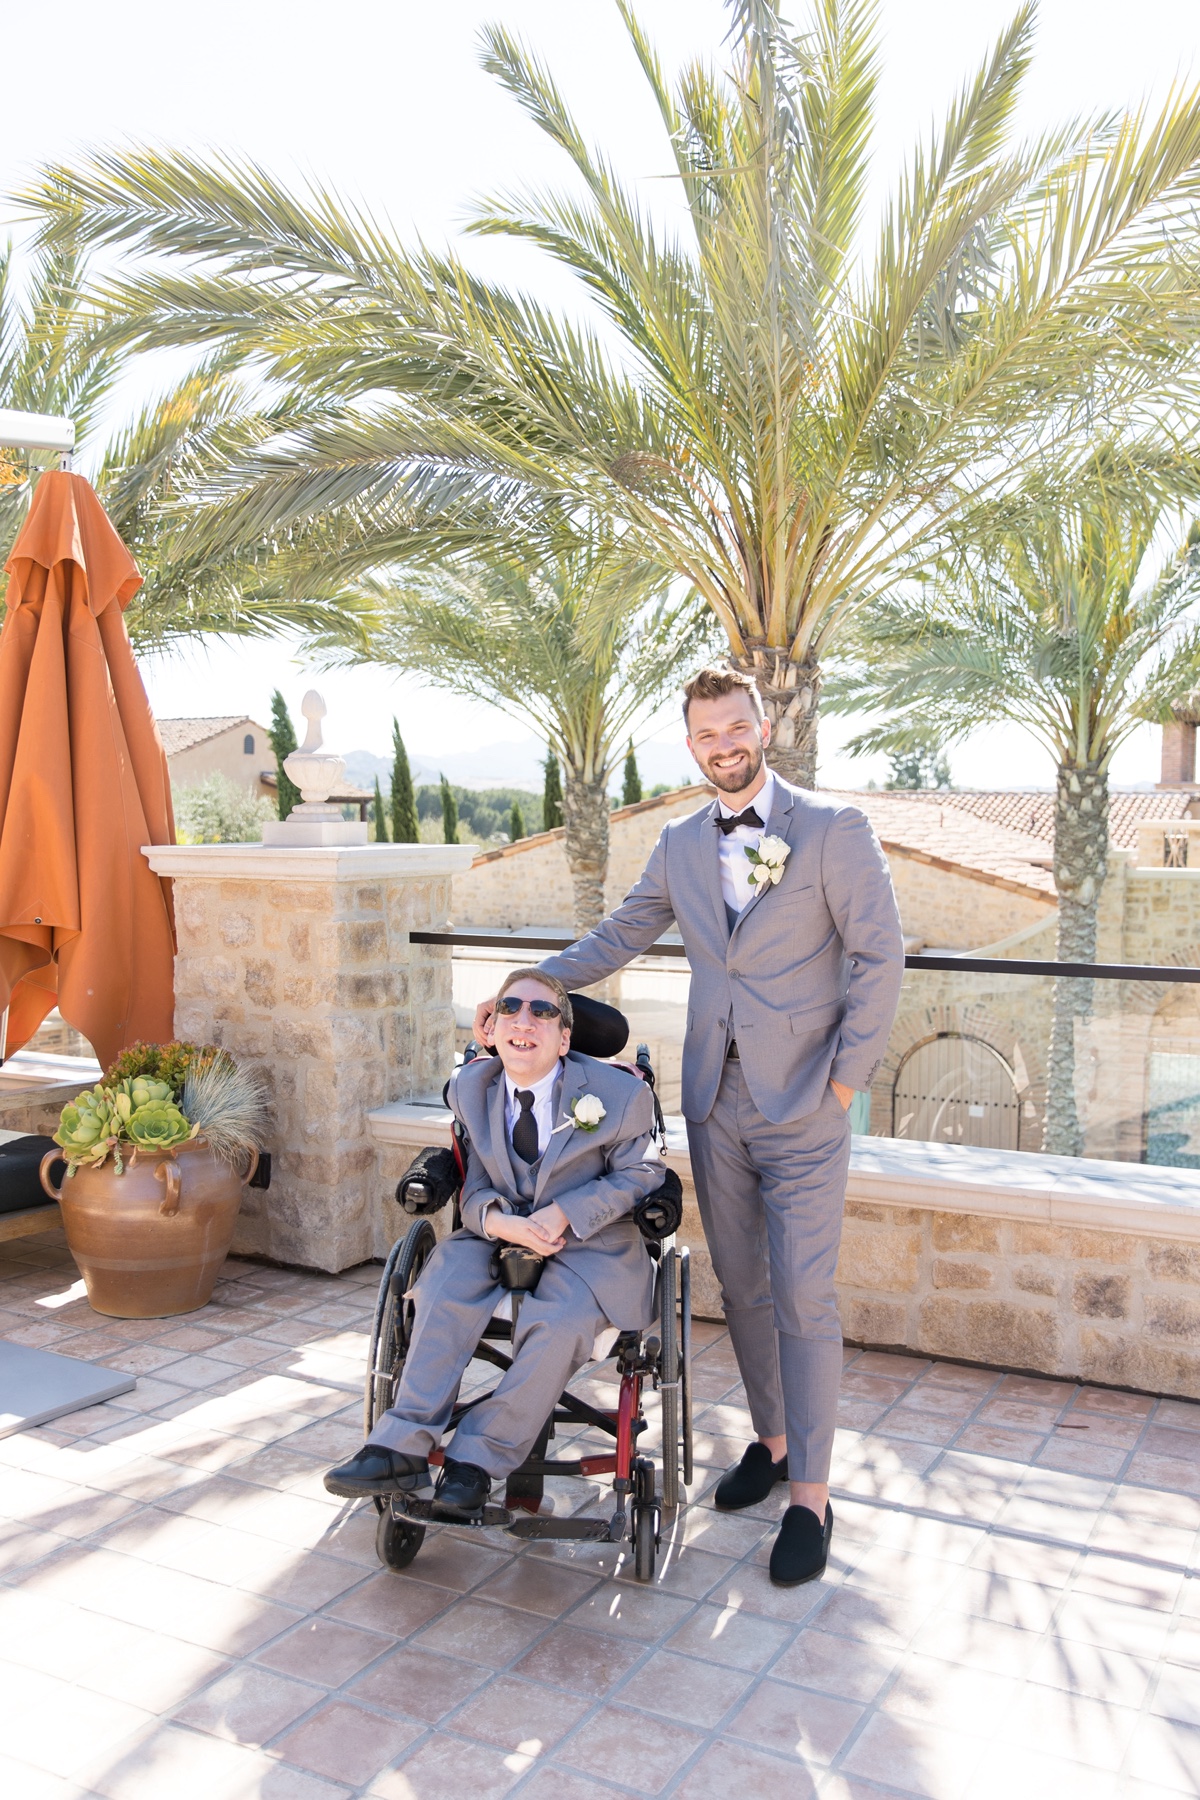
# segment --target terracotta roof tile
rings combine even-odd
[[[1051,846],[1053,837],[1054,795],[1047,791],[1022,791],[955,790],[936,793],[937,804],[971,814],[975,818],[1022,832]],[[1136,850],[1138,825],[1145,820],[1170,820],[1188,816],[1187,807],[1196,797],[1194,790],[1168,789],[1164,790],[1117,790],[1110,793],[1110,840],[1116,848]],[[928,804],[932,796],[927,792],[894,794],[890,796],[909,803]]]
[[[1040,836],[975,817],[969,812],[946,805],[943,793],[914,795],[884,791],[856,791],[838,795],[865,811],[885,849],[930,861],[940,866],[1051,899],[1056,892],[1049,866],[1049,844]]]
[[[247,725],[265,733],[265,729],[245,715],[232,716],[159,718],[157,722],[165,753],[170,756],[192,748],[215,737],[232,728]]]

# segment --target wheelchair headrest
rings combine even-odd
[[[574,1025],[571,1038],[572,1050],[603,1060],[618,1056],[626,1046],[629,1038],[629,1026],[625,1015],[616,1008],[589,996],[572,993],[570,997],[574,1013]]]

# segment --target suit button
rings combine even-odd
[[[736,969],[729,969],[728,974],[730,979],[741,979],[740,971]]]

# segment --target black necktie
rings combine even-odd
[[[752,805],[738,815],[728,816],[719,810],[716,818],[716,822],[721,832],[727,835],[740,826],[763,828],[763,822]]]
[[[535,1096],[531,1090],[515,1090],[515,1096],[522,1110],[513,1127],[512,1134],[512,1145],[514,1150],[526,1163],[531,1164],[539,1158],[539,1137],[537,1125],[532,1112]]]

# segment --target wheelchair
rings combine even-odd
[[[682,1187],[673,1171],[667,1171],[662,1187],[641,1201],[633,1214],[656,1265],[656,1324],[645,1331],[606,1331],[594,1346],[593,1360],[614,1358],[620,1378],[616,1409],[605,1410],[565,1390],[521,1467],[508,1475],[502,1504],[487,1503],[476,1518],[455,1524],[504,1530],[517,1538],[630,1543],[634,1576],[645,1583],[653,1578],[663,1515],[672,1516],[693,1473],[690,1269],[688,1250],[674,1242],[682,1214]],[[396,1198],[415,1223],[393,1247],[384,1267],[374,1317],[365,1385],[364,1422],[366,1436],[395,1399],[411,1339],[414,1315],[411,1291],[438,1241],[430,1216],[451,1204],[453,1230],[461,1224],[459,1205],[468,1145],[456,1119],[450,1146],[421,1150],[397,1185]],[[497,1279],[508,1292],[475,1349],[473,1359],[505,1371],[521,1297],[535,1285],[542,1260],[516,1246],[503,1246],[495,1258]],[[377,1497],[376,1551],[382,1564],[397,1571],[415,1559],[434,1513],[432,1499],[407,1493]],[[609,1517],[549,1515],[541,1511],[546,1476],[591,1478],[611,1473],[614,1504]],[[628,1024],[617,1010],[585,996],[571,995],[576,1017],[571,1046],[586,1054],[616,1058],[628,1039]],[[590,1426],[614,1442],[604,1452],[555,1460],[547,1453],[558,1426]],[[662,1432],[661,1472],[637,1444],[648,1423],[642,1403],[647,1386],[659,1394]],[[634,1069],[653,1089],[654,1078],[647,1047],[639,1045]],[[490,1393],[455,1403],[447,1433]],[[666,1147],[661,1108],[655,1095],[656,1133]],[[429,1456],[430,1466],[441,1466],[441,1448]],[[484,1052],[471,1044],[464,1060]]]

